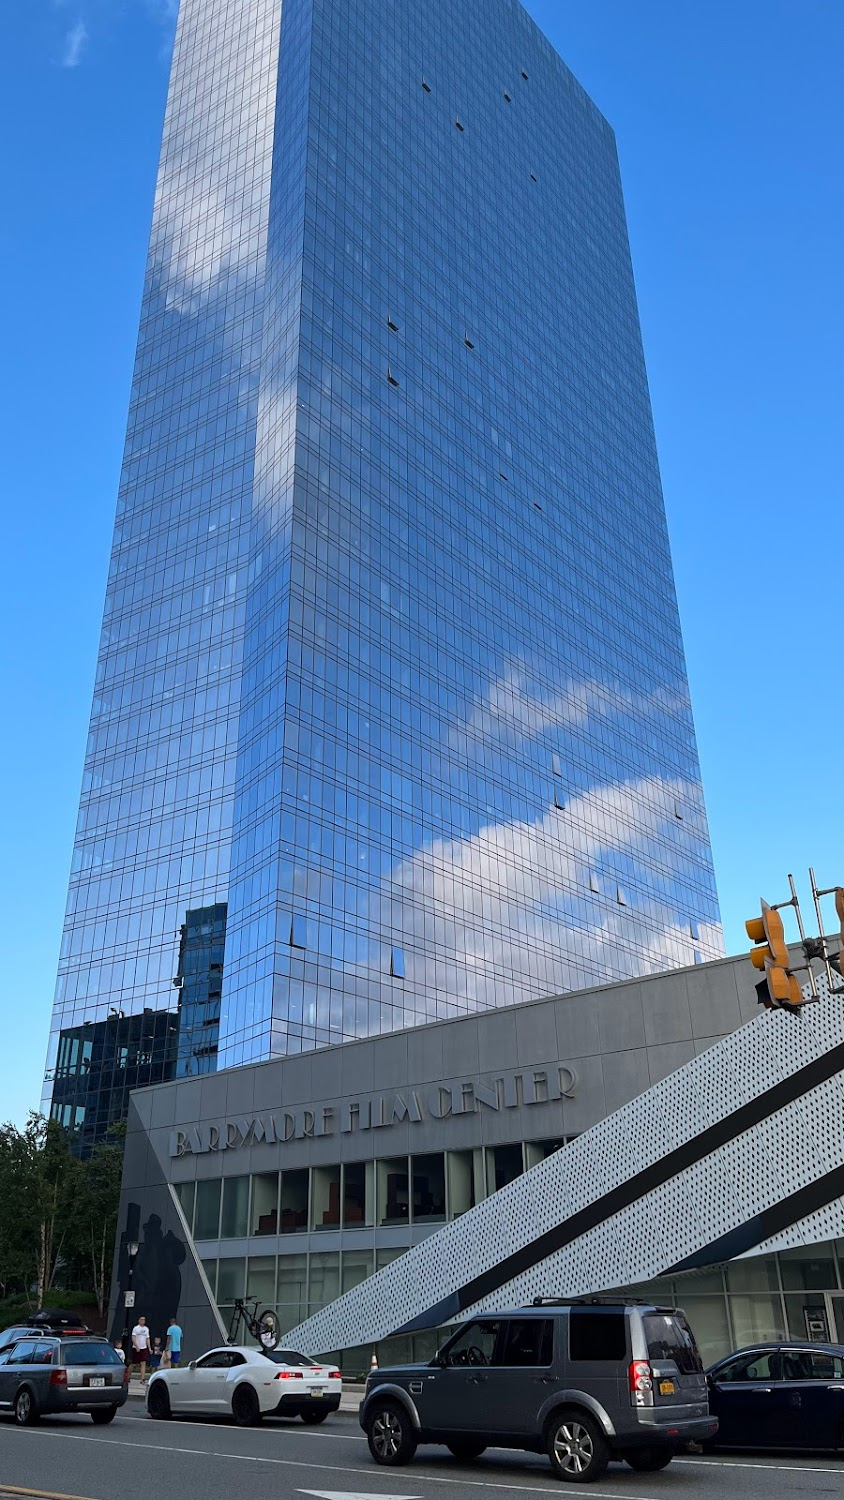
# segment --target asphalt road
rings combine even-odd
[[[554,1479],[542,1458],[492,1450],[474,1463],[458,1465],[443,1449],[421,1449],[411,1466],[389,1471],[373,1465],[354,1415],[339,1413],[318,1430],[296,1422],[264,1424],[260,1429],[242,1429],[214,1421],[152,1422],[133,1400],[108,1428],[95,1428],[84,1415],[43,1421],[32,1429],[17,1429],[7,1417],[0,1418],[0,1500],[55,1500],[150,1500],[151,1495],[175,1500],[299,1500],[324,1496],[331,1500],[511,1500],[573,1492]],[[743,1500],[820,1500],[827,1495],[844,1500],[844,1459],[727,1455],[702,1458],[679,1457],[668,1469],[652,1476],[637,1475],[623,1465],[612,1465],[601,1482],[574,1490],[588,1500],[723,1500],[738,1496]]]

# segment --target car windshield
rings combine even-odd
[[[650,1360],[673,1360],[681,1373],[690,1374],[702,1372],[703,1365],[693,1335],[684,1317],[678,1313],[645,1314],[643,1321]]]
[[[264,1349],[260,1351],[265,1357],[276,1363],[297,1367],[315,1367],[318,1362],[298,1351],[281,1349],[270,1350]]]
[[[64,1344],[62,1354],[63,1362],[66,1366],[121,1365],[122,1361],[116,1351],[107,1342],[78,1340]]]

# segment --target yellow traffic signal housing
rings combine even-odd
[[[789,968],[789,956],[783,923],[778,911],[761,900],[761,916],[746,920],[746,932],[756,946],[751,949],[750,956],[753,966],[765,975],[765,983],[758,986],[761,1002],[768,1008],[799,1008],[805,1001],[798,981]],[[842,892],[842,910],[844,910],[844,892]]]

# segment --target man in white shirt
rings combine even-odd
[[[145,1381],[147,1363],[151,1346],[150,1332],[145,1317],[141,1315],[132,1331],[133,1360],[139,1365],[141,1382]]]

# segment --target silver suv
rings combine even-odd
[[[385,1465],[408,1464],[420,1443],[443,1443],[458,1460],[474,1460],[490,1446],[546,1452],[558,1479],[584,1483],[600,1478],[612,1458],[625,1460],[636,1471],[662,1470],[685,1443],[711,1438],[718,1426],[709,1413],[706,1382],[694,1337],[681,1311],[653,1305],[595,1300],[538,1299],[528,1308],[478,1316],[461,1326],[428,1364],[379,1369],[369,1377],[359,1419],[375,1462]]]
[[[129,1373],[115,1350],[105,1338],[89,1333],[75,1337],[59,1336],[28,1328],[23,1338],[0,1351],[0,1411],[11,1412],[19,1425],[31,1425],[42,1415],[75,1411],[88,1412],[95,1424],[109,1423],[127,1399]]]

